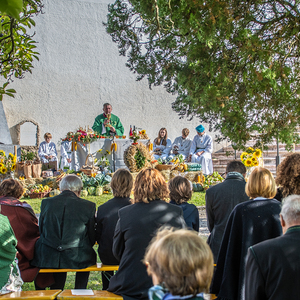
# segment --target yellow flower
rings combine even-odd
[[[248,167],[252,166],[252,162],[251,159],[247,159],[245,162],[245,166]]]
[[[13,164],[11,168],[12,171],[15,171],[16,169],[16,164]]]
[[[102,152],[102,149],[100,149],[96,152],[100,152],[98,153]]]
[[[106,150],[107,154],[110,155],[112,153],[110,151]]]
[[[5,165],[3,163],[0,163],[0,168],[1,168]]]
[[[13,159],[13,162],[16,163],[17,161],[17,156],[15,155]]]
[[[146,134],[146,130],[142,130],[141,133],[142,135]]]
[[[2,150],[0,150],[0,156],[5,156],[5,152]]]
[[[256,149],[254,153],[253,152],[253,156],[257,157],[257,158],[261,157],[262,153],[262,152],[260,149]]]
[[[250,153],[254,151],[255,150],[251,147],[248,147],[246,151],[248,153]]]
[[[13,159],[14,158],[14,154],[10,153],[9,154],[9,158]]]
[[[256,160],[257,161],[253,162],[253,166],[256,166],[254,167],[259,166],[259,162]]]
[[[5,166],[3,166],[1,170],[2,175],[3,174],[6,174],[7,172],[7,167]]]
[[[245,152],[243,152],[240,157],[240,158],[242,161],[246,159],[248,154]]]
[[[252,156],[254,157],[251,157],[251,161],[253,162],[257,161],[256,157]]]

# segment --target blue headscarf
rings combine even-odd
[[[204,132],[205,129],[203,125],[200,125],[195,128],[197,132],[201,132],[199,133]]]

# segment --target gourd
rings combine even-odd
[[[195,192],[199,192],[203,191],[204,188],[203,188],[202,184],[198,183],[193,183],[193,191]]]
[[[84,188],[81,192],[81,197],[85,197],[88,196],[88,191],[85,189]]]
[[[54,197],[60,194],[60,191],[57,189],[55,189],[51,191],[50,190],[49,197]]]
[[[95,191],[95,195],[98,196],[102,195],[103,193],[103,187],[101,186],[97,186]]]

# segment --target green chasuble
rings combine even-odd
[[[110,128],[108,127],[106,127],[106,133],[102,133],[102,126],[105,119],[106,119],[103,114],[96,116],[96,118],[94,124],[92,127],[92,129],[102,135],[106,136],[110,136]],[[112,114],[111,113],[110,123],[116,130],[116,135],[121,136],[123,136],[124,132],[124,130],[123,126],[118,117]]]

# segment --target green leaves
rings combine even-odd
[[[0,11],[1,13],[5,13],[14,18],[18,20],[20,20],[20,14],[22,10],[23,6],[23,1],[21,0],[1,0],[0,3]]]
[[[0,10],[2,13],[0,16],[1,31],[0,40],[0,75],[6,79],[6,86],[13,78],[22,78],[26,72],[32,72],[33,64],[33,60],[38,58],[39,53],[35,51],[36,43],[33,39],[33,35],[28,35],[27,30],[36,24],[32,18],[32,16],[41,12],[42,7],[41,0],[26,0],[22,1],[16,0],[7,0],[0,3]],[[4,94],[13,97],[14,97],[15,90],[11,89],[6,90],[4,85],[0,90],[0,100],[2,100]],[[13,7],[19,11],[20,9],[20,2],[22,12],[20,16],[17,17],[11,13],[9,9]],[[3,9],[7,9],[3,13]]]

